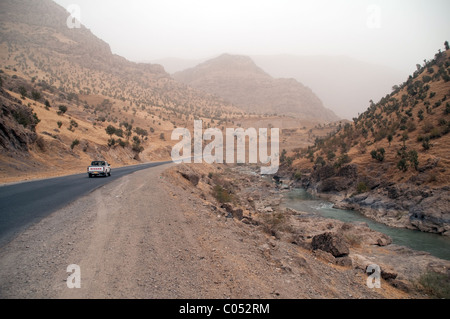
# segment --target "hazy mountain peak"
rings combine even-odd
[[[200,64],[195,69],[199,70],[203,70],[207,69],[208,72],[230,72],[249,73],[258,74],[270,77],[269,75],[256,65],[250,57],[242,55],[234,55],[226,53]]]
[[[275,79],[258,67],[250,57],[238,55],[223,54],[217,57],[207,61],[187,70],[175,73],[173,77],[177,80],[208,93],[217,95],[229,101],[247,112],[263,114],[265,113],[272,114],[288,115],[310,120],[327,121],[339,120],[337,116],[331,111],[325,108],[319,98],[308,88],[294,79]]]

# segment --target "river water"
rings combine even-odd
[[[313,216],[321,216],[347,222],[364,222],[368,224],[371,229],[384,233],[391,237],[394,244],[405,246],[415,250],[424,251],[428,252],[432,255],[445,260],[450,260],[450,238],[445,236],[413,230],[396,228],[390,227],[372,220],[355,211],[338,209],[332,208],[333,204],[324,200],[315,197],[307,192],[303,189],[294,189],[285,194],[282,205],[296,210],[309,213]]]

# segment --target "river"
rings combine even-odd
[[[360,213],[356,211],[337,209],[333,208],[333,203],[315,197],[307,192],[303,189],[294,189],[285,194],[282,205],[296,210],[309,213],[313,216],[321,216],[347,222],[364,222],[368,224],[371,229],[381,232],[391,237],[394,244],[405,246],[415,250],[424,251],[428,252],[432,255],[445,260],[450,260],[450,238],[445,236],[413,230],[390,227],[372,220],[364,216]]]

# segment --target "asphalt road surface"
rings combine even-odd
[[[135,172],[141,170],[169,163],[172,162],[156,162],[118,168],[112,167],[112,176],[108,177],[103,177],[89,178],[86,173],[47,179],[0,186],[0,247],[4,245],[14,238],[16,234],[23,231],[46,216],[82,196],[87,194],[100,187],[124,176]]]

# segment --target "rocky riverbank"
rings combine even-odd
[[[422,286],[418,283],[424,275],[431,273],[450,279],[450,262],[432,256],[428,253],[415,251],[401,246],[393,245],[390,236],[371,230],[366,223],[348,223],[316,216],[284,207],[281,204],[284,195],[295,182],[281,179],[279,184],[274,183],[270,177],[259,176],[259,169],[246,166],[210,166],[206,168],[196,165],[181,165],[174,168],[176,174],[187,181],[192,194],[197,194],[204,202],[204,206],[209,208],[212,213],[247,224],[254,231],[262,231],[274,241],[281,243],[302,252],[302,256],[317,260],[334,269],[352,270],[364,277],[369,266],[375,264],[380,266],[382,280],[390,286],[402,290],[412,297],[422,293]],[[265,253],[270,254],[271,246],[269,245]]]
[[[422,185],[421,181],[416,178],[402,183],[394,183],[385,181],[380,177],[361,175],[356,164],[350,164],[338,169],[328,165],[321,167],[316,167],[313,171],[309,170],[302,171],[295,181],[289,179],[293,174],[289,172],[284,172],[283,176],[288,179],[287,183],[304,188],[311,193],[324,198],[334,203],[336,208],[356,210],[369,218],[392,227],[398,227],[412,229],[439,234],[450,237],[450,209],[448,205],[450,201],[450,186],[435,188]]]

